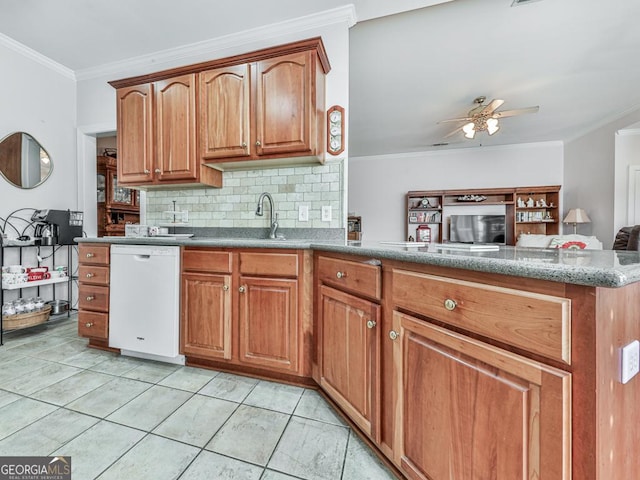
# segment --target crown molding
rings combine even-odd
[[[76,81],[76,76],[74,71],[26,46],[19,42],[1,33],[0,34],[0,44],[22,55],[74,81]]]
[[[77,80],[85,80],[107,76],[116,76],[122,72],[145,71],[152,66],[154,70],[163,69],[159,66],[166,63],[174,64],[180,61],[189,62],[201,55],[206,55],[212,59],[228,55],[224,50],[256,42],[263,42],[280,37],[287,34],[296,33],[342,23],[346,23],[349,28],[356,24],[355,6],[349,5],[314,14],[256,28],[178,47],[136,57],[76,71],[75,75]]]

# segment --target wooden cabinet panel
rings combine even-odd
[[[79,263],[82,265],[86,264],[99,265],[109,265],[110,257],[110,246],[105,244],[95,244],[83,243],[79,245]]]
[[[78,304],[80,310],[86,310],[102,312],[109,312],[109,288],[105,286],[90,285],[86,284],[81,284]]]
[[[249,156],[250,152],[250,109],[251,65],[247,64],[217,69],[200,73],[200,147],[201,157],[206,160],[211,159]]]
[[[376,373],[379,369],[380,309],[378,305],[325,286],[320,286],[319,322],[320,374],[320,385],[363,431],[370,436],[373,435],[372,426],[377,424],[378,390]]]
[[[147,182],[152,179],[153,151],[154,138],[153,127],[153,84],[145,84],[119,89],[117,91],[117,104],[118,156],[117,160],[118,176],[120,184],[137,184]]]
[[[395,305],[403,307],[412,311],[538,354],[571,364],[571,303],[569,299],[447,278],[400,270],[393,270],[393,296]]]
[[[380,267],[365,263],[322,256],[320,256],[317,263],[318,273],[318,277],[321,282],[332,285],[339,289],[346,290],[369,297],[379,299],[381,298],[381,280]]]
[[[83,283],[101,285],[109,285],[110,273],[109,267],[92,265],[79,265],[79,281]]]
[[[232,269],[232,256],[231,252],[217,251],[205,248],[186,248],[183,250],[182,263],[182,268],[186,271],[197,271],[209,273],[231,273]]]
[[[232,333],[231,321],[232,317],[231,302],[231,275],[196,274],[184,273],[182,279],[181,353],[188,355],[197,355],[207,358],[217,358],[230,359],[232,355],[231,337]]]
[[[241,252],[239,257],[240,259],[240,273],[244,275],[260,275],[294,277],[298,276],[298,255],[295,253],[273,253],[251,252]]]
[[[295,152],[313,154],[314,145],[310,144],[311,134],[315,127],[313,120],[315,109],[311,102],[312,80],[312,55],[309,51],[282,56],[258,62],[256,68],[257,85],[256,112],[256,142],[258,155],[265,155]]]
[[[297,372],[299,363],[298,334],[298,281],[291,279],[281,279],[241,277],[239,304],[239,353],[241,362],[267,368],[289,372]]]
[[[197,86],[195,73],[157,82],[155,86],[156,126],[156,134],[157,156],[154,169],[155,178],[160,181],[173,180],[197,180],[199,167],[196,138],[196,96]]]
[[[396,341],[394,355],[398,370],[397,383],[400,430],[395,451],[395,460],[411,478],[486,480],[530,480],[536,478],[569,480],[571,476],[571,375],[399,313],[394,312],[394,323],[400,334]]]
[[[103,313],[80,310],[78,314],[78,334],[83,337],[102,339],[108,339],[108,313]]]

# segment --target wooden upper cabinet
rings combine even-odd
[[[313,71],[313,60],[311,52],[301,52],[258,62],[256,66],[256,155],[268,155],[284,153],[315,154],[317,145],[311,142],[311,132],[315,127],[315,117],[313,93],[315,89],[312,81]]]
[[[122,88],[117,90],[117,104],[118,156],[117,161],[118,179],[121,184],[137,184],[152,181],[153,149],[154,142],[153,123],[153,84],[146,84]]]
[[[244,157],[250,155],[250,110],[251,66],[247,64],[221,68],[201,73],[199,82],[200,96],[200,146],[202,159],[207,160],[236,157]]]
[[[157,152],[156,163],[154,170],[154,176],[158,181],[171,180],[196,180],[198,176],[199,164],[197,151],[196,116],[196,96],[197,86],[195,73],[160,81],[155,83]]]

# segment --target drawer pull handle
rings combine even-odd
[[[239,288],[239,292],[242,293],[246,292],[245,291],[245,287],[244,286],[240,286]]]
[[[347,277],[347,273],[346,272],[342,272],[338,271],[336,274],[336,277],[339,279]]]
[[[159,174],[160,172],[161,174],[161,170],[158,168],[157,167],[154,171],[154,172]]]
[[[246,148],[247,147],[247,143],[246,142],[242,142],[241,146],[242,148]]]
[[[260,147],[261,145],[260,139],[259,141],[258,139],[255,143],[256,146]]]
[[[389,333],[389,337],[390,339],[395,341],[399,336],[398,332],[391,330]]]
[[[96,255],[93,253],[87,253],[86,256],[86,258],[92,258]]]
[[[91,278],[95,275],[92,273],[87,273],[86,276],[86,278]]]
[[[93,296],[87,296],[86,299],[86,301],[92,301],[96,298]]]
[[[456,308],[457,304],[458,303],[454,300],[450,299],[446,299],[444,302],[444,306],[448,311],[452,311]]]
[[[367,328],[369,329],[373,329],[377,324],[376,322],[372,320],[368,320],[367,323]]]
[[[88,321],[85,325],[85,327],[90,328],[94,325],[93,323],[89,322]]]
[[[148,175],[149,173],[150,175],[150,170],[146,169],[144,169],[144,174]]]
[[[225,284],[226,285],[223,285],[222,289],[224,290],[222,291],[227,291],[229,290],[229,286]]]

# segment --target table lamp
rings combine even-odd
[[[577,224],[589,223],[592,222],[584,210],[580,208],[573,208],[575,209],[570,209],[563,221],[563,223],[573,223],[574,232],[572,233],[577,234]]]

